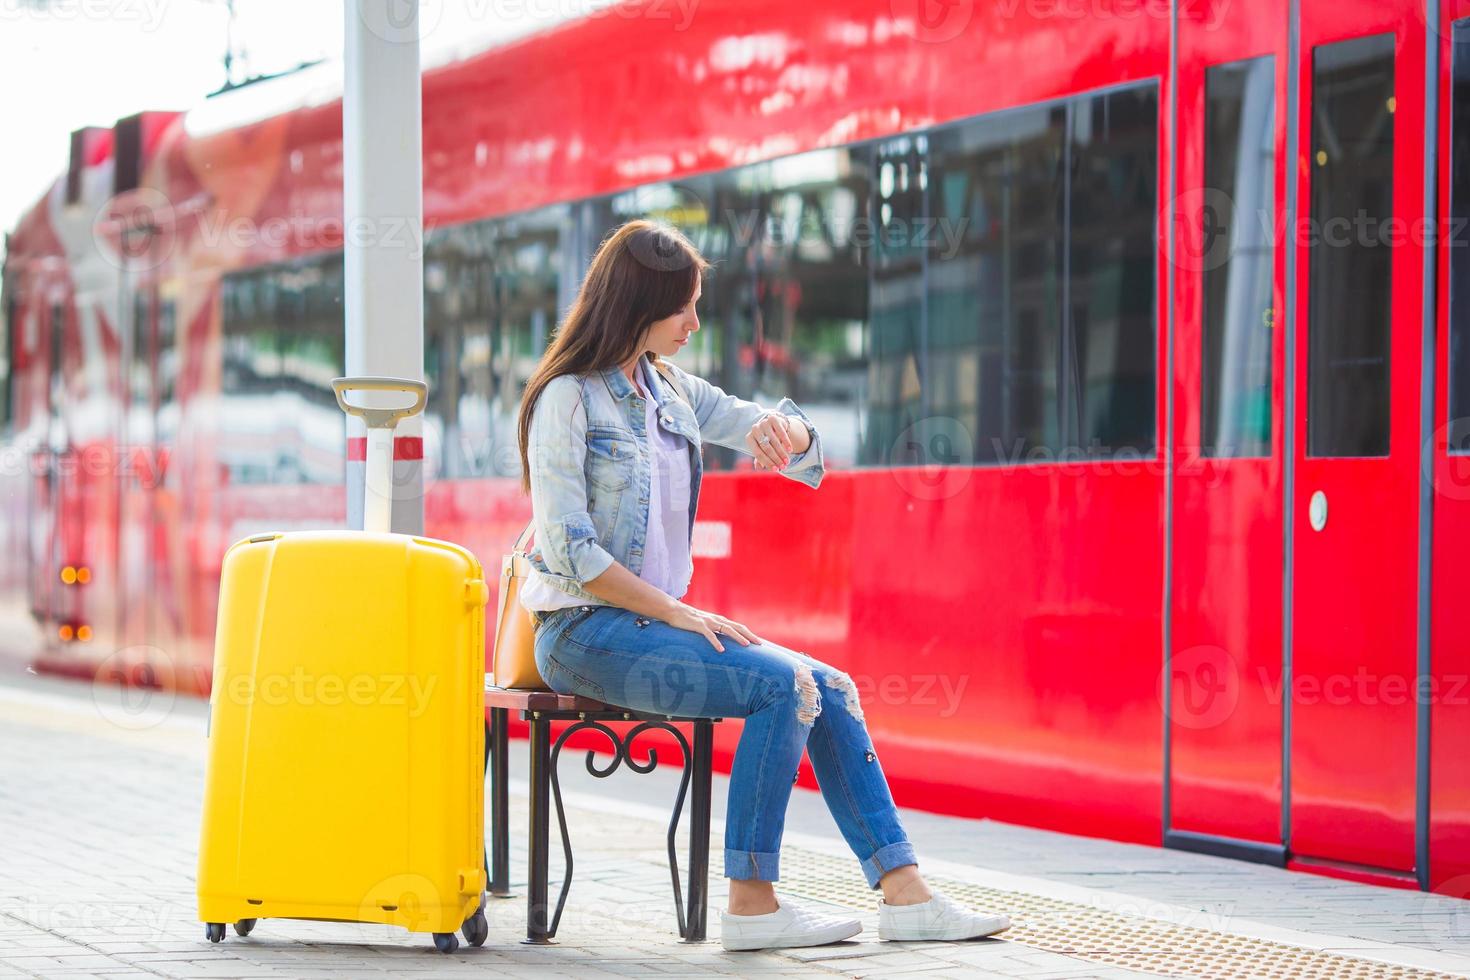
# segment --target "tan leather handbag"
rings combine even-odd
[[[499,586],[499,599],[496,624],[492,676],[496,685],[504,688],[549,690],[536,665],[534,653],[535,625],[531,615],[519,602],[520,589],[535,571],[524,549],[535,527],[532,520],[518,538],[511,552],[503,557]],[[689,405],[689,400],[682,386],[664,363],[658,362],[653,366],[671,385],[680,399]]]
[[[499,586],[499,598],[496,623],[492,673],[495,685],[506,688],[549,690],[539,672],[534,657],[535,625],[531,615],[519,602],[520,589],[535,571],[524,549],[534,529],[534,522],[529,522],[511,551],[503,557]]]

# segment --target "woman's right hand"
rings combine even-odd
[[[707,638],[717,652],[724,653],[724,648],[719,639],[720,636],[730,636],[743,645],[748,645],[753,642],[758,644],[763,641],[744,625],[718,614],[701,610],[682,602],[677,602],[672,613],[662,620],[672,626],[701,634]]]

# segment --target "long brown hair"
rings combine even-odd
[[[547,384],[563,374],[583,375],[623,364],[634,356],[648,326],[675,314],[694,296],[699,279],[709,265],[683,234],[668,226],[641,219],[627,222],[613,231],[598,247],[578,293],[524,389],[518,420],[522,491],[529,494],[529,429],[535,405]],[[658,361],[657,355],[648,351],[647,360]]]

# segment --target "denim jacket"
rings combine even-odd
[[[641,572],[648,519],[651,476],[645,402],[618,366],[603,371],[557,377],[544,388],[532,413],[528,454],[536,542],[528,555],[533,566],[558,588],[591,604],[607,604],[580,587],[618,561],[636,575]],[[689,510],[691,539],[703,469],[701,447],[704,441],[747,452],[743,437],[765,410],[669,363],[689,398],[686,403],[656,371],[651,372],[660,386],[658,424],[688,441],[691,472]],[[820,438],[813,426],[811,444],[803,453],[793,454],[781,474],[816,489],[825,471]],[[810,420],[791,399],[783,397],[775,410]]]

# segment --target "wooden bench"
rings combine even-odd
[[[544,691],[517,690],[486,686],[486,763],[489,771],[491,840],[487,859],[491,896],[509,897],[508,714],[516,710],[529,725],[530,778],[527,943],[550,944],[556,933],[573,874],[573,858],[557,774],[560,752],[569,737],[582,730],[597,730],[609,740],[615,757],[604,769],[596,766],[593,751],[587,753],[586,768],[594,777],[606,778],[624,763],[635,773],[650,773],[658,764],[656,749],[650,749],[647,763],[636,763],[629,753],[637,737],[650,730],[670,732],[683,753],[683,770],[666,837],[679,934],[685,942],[705,941],[707,922],[713,728],[721,719],[647,715],[587,698]],[[554,807],[562,841],[565,867],[554,912],[550,913],[548,876],[550,811]],[[690,828],[687,894],[682,892],[676,854],[675,837],[686,796],[690,798]],[[638,722],[621,737],[608,722]],[[552,722],[573,722],[552,741]],[[686,722],[692,726],[692,738],[688,738],[673,724]]]

